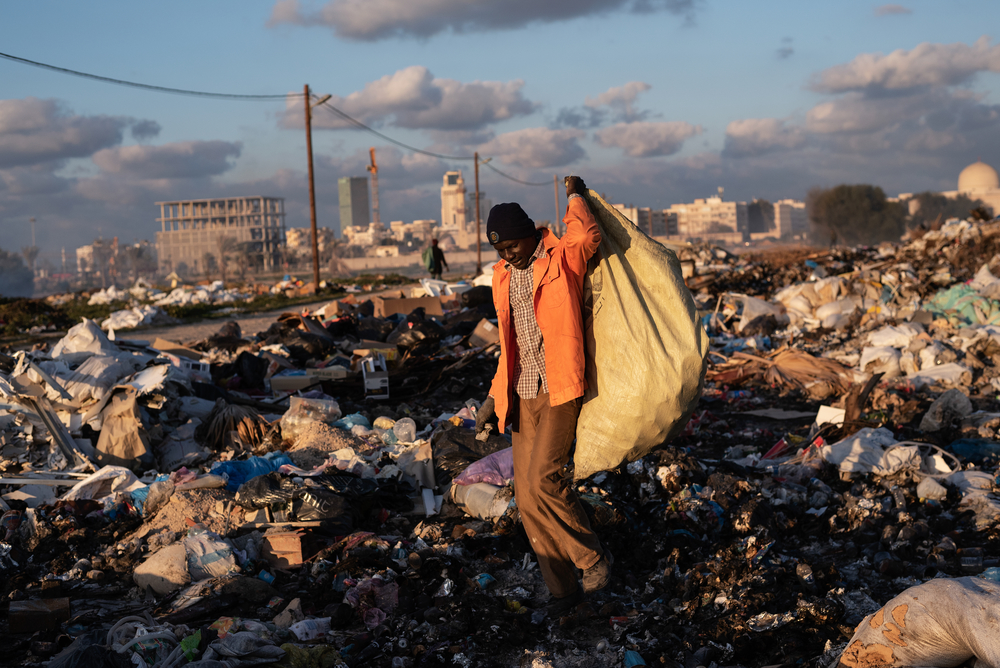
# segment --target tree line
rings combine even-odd
[[[928,228],[952,218],[987,220],[992,219],[992,214],[982,201],[959,195],[954,198],[931,192],[921,192],[908,201],[890,201],[880,187],[869,185],[839,185],[829,189],[814,188],[808,192],[806,206],[811,226],[811,234],[813,242],[825,245],[872,245],[887,241],[898,241],[908,230],[921,227]]]

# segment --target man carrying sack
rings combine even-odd
[[[572,487],[563,475],[573,444],[586,383],[582,286],[588,262],[602,241],[598,226],[583,196],[587,188],[580,177],[566,177],[567,200],[566,234],[559,240],[547,229],[538,230],[517,202],[494,205],[487,220],[487,237],[502,259],[494,266],[493,295],[499,323],[501,354],[490,394],[477,415],[476,433],[482,432],[493,415],[497,416],[500,430],[512,426],[515,494],[522,521],[552,599],[548,607],[549,615],[561,616],[579,605],[586,594],[606,587],[610,579],[612,556],[603,549]],[[577,579],[577,569],[583,570],[582,589]]]

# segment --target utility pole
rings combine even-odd
[[[378,178],[378,169],[376,160],[375,147],[370,147],[370,156],[371,164],[366,168],[372,175],[372,184],[373,222],[380,223],[379,201]]]
[[[475,192],[476,226],[477,267],[476,276],[482,275],[481,240],[480,232],[481,230],[480,199],[479,178],[479,165],[478,152],[474,152],[474,156]]]
[[[555,208],[555,218],[553,222],[553,227],[561,231],[561,221],[559,201],[558,182],[558,177],[555,173],[553,177]]]
[[[320,279],[317,224],[313,160],[313,154],[311,134],[311,101],[309,85],[305,84],[304,89],[305,123],[308,165],[309,196],[310,200],[311,228],[311,240],[313,260],[313,276],[314,294],[318,292]]]
[[[37,245],[36,242],[35,228],[36,218],[34,217],[30,217],[29,220],[31,224],[32,240],[32,246],[34,247]]]

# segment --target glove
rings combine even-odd
[[[488,422],[495,417],[495,404],[493,396],[488,396],[479,409],[476,414],[476,433],[479,434],[484,431]]]
[[[567,176],[565,179],[566,192],[567,196],[574,194],[577,194],[582,196],[587,194],[587,188],[582,178],[577,176]]]

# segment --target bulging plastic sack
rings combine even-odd
[[[584,280],[586,367],[587,388],[578,422],[574,475],[579,479],[641,457],[673,438],[685,425],[701,394],[706,368],[708,337],[701,323],[692,297],[683,280],[680,264],[674,252],[652,240],[592,190],[585,196],[603,237],[598,252],[592,260]]]
[[[862,350],[860,365],[861,371],[872,374],[882,373],[885,380],[898,377],[902,374],[900,366],[901,352],[895,348],[886,346],[867,347]]]

